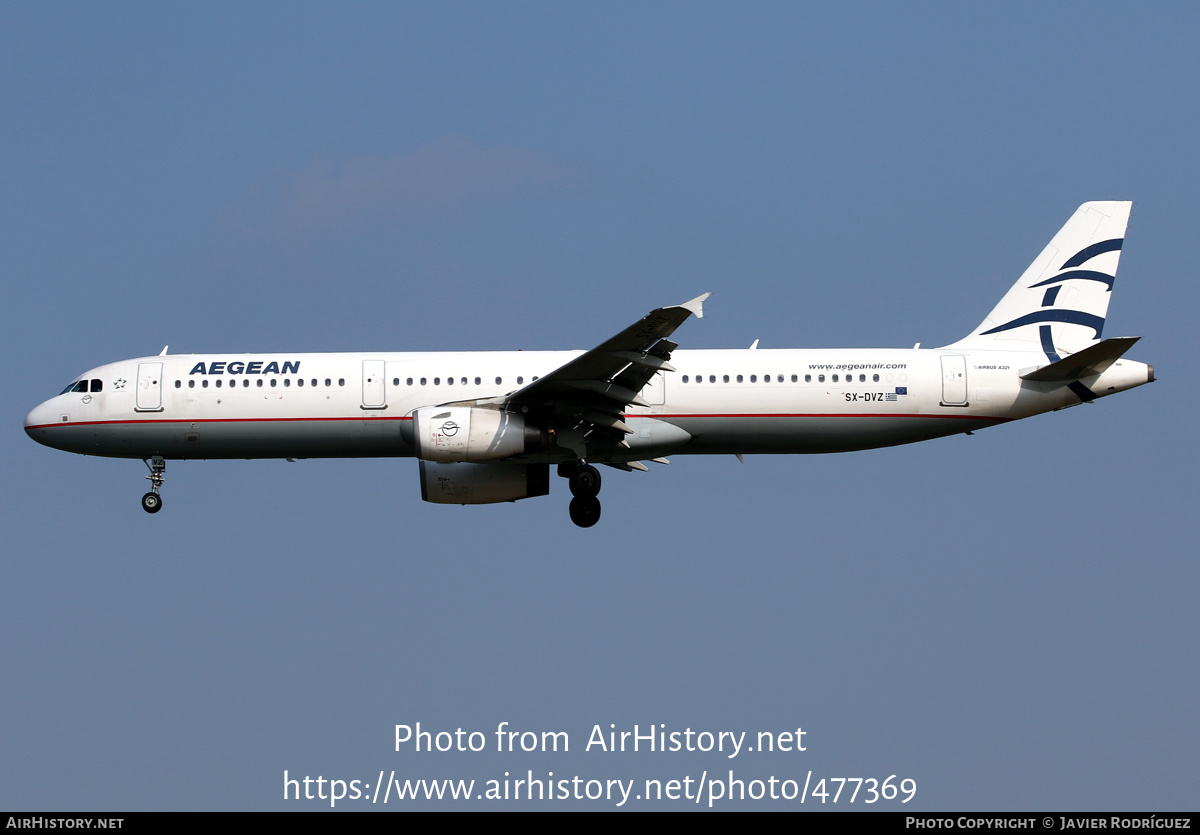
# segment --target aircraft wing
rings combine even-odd
[[[503,398],[506,408],[551,407],[559,420],[558,445],[574,449],[582,460],[590,450],[605,446],[602,438],[586,437],[597,432],[602,436],[612,436],[612,443],[624,446],[620,439],[630,431],[621,419],[629,405],[647,405],[638,393],[659,371],[674,371],[668,360],[678,345],[667,338],[691,315],[703,317],[702,303],[710,294],[706,293],[683,304],[656,309],[608,340],[546,375]]]

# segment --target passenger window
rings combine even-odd
[[[468,384],[468,381],[466,377],[462,377],[460,383],[461,381],[461,385],[465,385],[464,386]]]
[[[180,380],[176,380],[174,385],[177,389],[182,387],[181,386],[181,382]]]
[[[203,388],[207,388],[210,382],[206,379],[202,381],[202,386]]]
[[[477,386],[481,385],[481,378],[479,377],[475,377],[474,380],[474,384]]]
[[[804,379],[806,383],[811,382],[811,374],[806,374],[804,378]]]
[[[399,386],[399,379],[398,377],[393,379],[393,386]]]
[[[879,382],[880,378],[878,374],[873,374],[873,382]]]
[[[273,378],[270,381],[270,386],[272,387],[276,387],[278,382],[277,379]]]
[[[263,387],[264,383],[262,379],[260,378],[258,379],[257,379],[256,383],[258,387]]]
[[[496,377],[495,380],[496,385],[501,385],[502,383],[502,378],[500,377]]]
[[[730,379],[729,375],[724,375],[723,378],[723,382],[725,383],[729,383]]]
[[[413,378],[407,378],[406,383],[408,386],[412,386],[414,382]]]
[[[290,387],[291,383],[290,378],[285,378],[284,381],[284,386],[286,387]]]
[[[736,380],[739,384],[743,382],[743,375],[739,374],[738,376],[737,374]]]
[[[189,380],[188,383],[188,387],[190,388],[194,388],[195,386],[195,380]]]
[[[330,387],[331,385],[331,380],[330,378],[326,378],[324,382],[325,387]]]
[[[794,374],[792,375],[791,376],[791,382],[794,383],[798,382],[798,375]]]
[[[768,375],[764,375],[763,379],[764,383],[770,383],[771,381],[771,374],[766,374]]]
[[[838,374],[834,374],[833,376],[832,374],[832,382],[838,382],[839,378]]]
[[[750,382],[752,383],[756,383],[757,381],[757,375],[751,375],[750,378]]]
[[[861,382],[865,382],[866,378],[865,374],[860,374],[859,377],[859,381]]]
[[[222,381],[219,377],[215,382],[215,386],[218,388],[222,387]]]
[[[423,377],[421,378],[420,379],[420,385],[423,386],[427,385],[427,378]]]
[[[338,381],[338,385],[344,387],[345,383],[345,379],[343,378],[339,378]]]
[[[435,377],[433,382],[435,386],[440,385],[440,377]]]
[[[709,382],[711,383],[715,383],[716,381],[716,376],[714,375],[710,375],[709,378]]]
[[[250,385],[250,383],[249,379],[243,379],[243,387],[247,389]]]
[[[523,376],[518,376],[517,379],[517,384],[522,386],[523,382]]]
[[[784,381],[784,377],[782,374],[778,374],[780,375],[777,375],[777,382],[779,383],[783,383]]]
[[[825,375],[821,374],[822,375],[818,375],[818,381],[823,383],[824,381],[825,383]]]
[[[682,380],[683,383],[688,383],[689,379],[688,375],[683,375]]]

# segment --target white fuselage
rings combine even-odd
[[[412,415],[418,408],[505,396],[581,355],[582,351],[520,352],[165,355],[107,364],[81,375],[74,388],[37,406],[26,419],[26,431],[41,444],[84,454],[143,459],[413,456]],[[883,447],[964,432],[1076,404],[1081,399],[1064,385],[1024,381],[1017,375],[1047,362],[1046,355],[1031,351],[961,351],[952,349],[677,350],[672,357],[673,373],[659,373],[640,395],[648,405],[627,407],[628,449],[603,456],[603,460],[632,461],[669,454],[820,453]],[[1096,398],[1149,382],[1153,372],[1143,363],[1122,359],[1084,382]],[[555,462],[565,457],[558,449],[519,460]]]

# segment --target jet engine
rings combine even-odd
[[[513,501],[525,498],[549,495],[549,464],[467,463],[444,463],[420,461],[420,471],[422,500],[433,503],[462,504],[480,504]]]
[[[493,461],[540,450],[543,446],[541,432],[536,428],[527,425],[522,415],[492,409],[458,406],[454,407],[429,407],[416,410],[413,415],[414,439],[417,457],[423,460],[448,463],[460,462]]]

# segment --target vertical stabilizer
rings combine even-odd
[[[1128,201],[1085,202],[1073,215],[981,324],[968,336],[949,347],[964,349],[1013,350],[1042,350],[1052,361],[1058,358],[1059,352],[1072,353],[1083,349],[1101,338],[1132,203]]]

